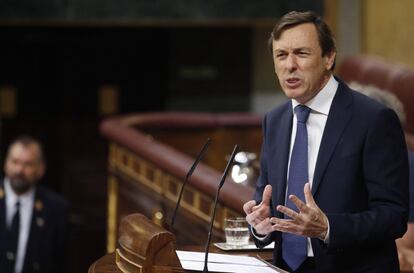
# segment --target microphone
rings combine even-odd
[[[205,248],[205,253],[204,268],[203,272],[205,273],[209,272],[208,269],[207,262],[208,264],[208,252],[211,239],[211,234],[215,217],[216,211],[216,207],[218,202],[218,198],[220,190],[224,184],[227,175],[230,167],[232,164],[234,160],[234,158],[238,150],[239,146],[236,144],[234,147],[233,151],[225,169],[220,182],[217,189],[214,204],[213,213],[212,215],[209,229],[207,242]]]
[[[192,174],[194,171],[196,167],[203,157],[207,149],[211,143],[211,138],[208,138],[202,149],[198,155],[192,166],[186,175],[185,179],[181,188],[180,192],[172,218],[170,226],[170,231],[173,228],[176,216],[181,200],[184,190],[189,178]]]

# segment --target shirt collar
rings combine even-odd
[[[305,105],[309,107],[313,111],[326,115],[328,115],[332,102],[337,90],[339,84],[337,80],[335,79],[333,75],[331,75],[330,78],[325,86],[310,100],[303,105]],[[293,110],[297,105],[301,104],[299,102],[293,99],[292,100],[292,106]]]
[[[34,187],[33,187],[23,194],[19,196],[15,193],[10,184],[9,178],[5,178],[4,181],[4,187],[6,199],[6,202],[8,206],[14,206],[17,201],[20,201],[21,206],[30,202],[33,202],[35,195],[35,191]]]

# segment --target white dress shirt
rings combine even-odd
[[[19,238],[18,243],[16,260],[15,267],[15,273],[21,273],[23,268],[27,244],[29,236],[32,216],[35,194],[35,192],[33,188],[27,192],[19,196],[14,192],[10,185],[10,181],[6,178],[4,181],[5,194],[6,208],[6,223],[7,227],[11,226],[13,217],[16,211],[16,202],[19,201],[20,203],[20,223]]]
[[[308,119],[306,123],[308,138],[308,174],[310,186],[312,187],[314,174],[319,150],[324,130],[332,102],[338,87],[338,82],[332,75],[327,83],[316,96],[304,104],[311,109]],[[288,167],[290,164],[290,160],[297,129],[297,118],[294,110],[293,113],[293,123],[291,135],[289,158]],[[307,252],[309,257],[314,257],[313,250],[311,245],[310,238],[307,239]],[[293,99],[291,100],[293,110],[300,103]],[[253,235],[260,240],[264,240],[266,237],[257,236],[253,230]],[[325,242],[329,239],[329,222],[328,225],[328,231]],[[287,173],[289,175],[289,168]],[[286,195],[287,193],[287,187],[286,189]]]
[[[308,136],[308,175],[310,186],[312,187],[317,158],[324,130],[332,102],[338,87],[338,83],[332,75],[329,80],[322,90],[313,98],[304,104],[311,109],[306,125]],[[293,112],[293,123],[291,137],[291,141],[289,158],[289,162],[288,166],[290,166],[290,160],[297,129],[297,118],[294,110]],[[307,240],[307,251],[309,257],[314,257],[313,251],[309,237]],[[300,103],[293,99],[292,100],[292,104],[293,110]],[[325,240],[329,239],[329,229]]]

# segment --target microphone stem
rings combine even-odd
[[[230,158],[226,166],[220,182],[217,188],[216,193],[212,216],[210,224],[207,242],[205,249],[205,254],[204,267],[203,272],[205,273],[209,272],[207,264],[208,264],[208,252],[211,239],[211,234],[214,222],[216,212],[216,208],[218,201],[219,194],[220,190],[224,184],[226,178],[229,170],[233,162],[235,156],[239,148],[239,147],[236,143],[233,150]]]
[[[192,174],[194,171],[196,167],[203,157],[206,151],[212,140],[210,139],[212,138],[208,138],[201,151],[198,155],[192,166],[186,175],[178,197],[178,200],[176,204],[175,210],[174,210],[170,226],[170,230],[172,230],[174,225],[176,216],[178,212],[178,210],[182,197],[184,190],[189,178]]]
[[[170,226],[170,229],[172,229],[174,225],[176,216],[178,211],[178,210],[182,197],[185,186],[187,184],[188,178],[190,176],[186,176],[183,184],[181,188],[177,203],[176,204],[175,211],[174,209],[174,214],[173,214]]]
[[[204,265],[204,269],[203,272],[205,273],[209,272],[208,269],[207,265],[208,263],[208,259],[209,247],[211,239],[211,234],[214,222],[216,212],[216,208],[218,201],[219,192],[221,188],[219,187],[216,192],[216,194],[213,211],[212,220],[210,223],[208,237],[205,249],[205,257],[204,261],[205,261]]]

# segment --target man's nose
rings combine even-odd
[[[23,172],[24,168],[25,167],[21,164],[16,164],[15,167],[15,173],[20,174]]]
[[[293,71],[297,69],[297,61],[296,57],[292,54],[289,54],[286,59],[286,67],[288,70],[289,71]]]

